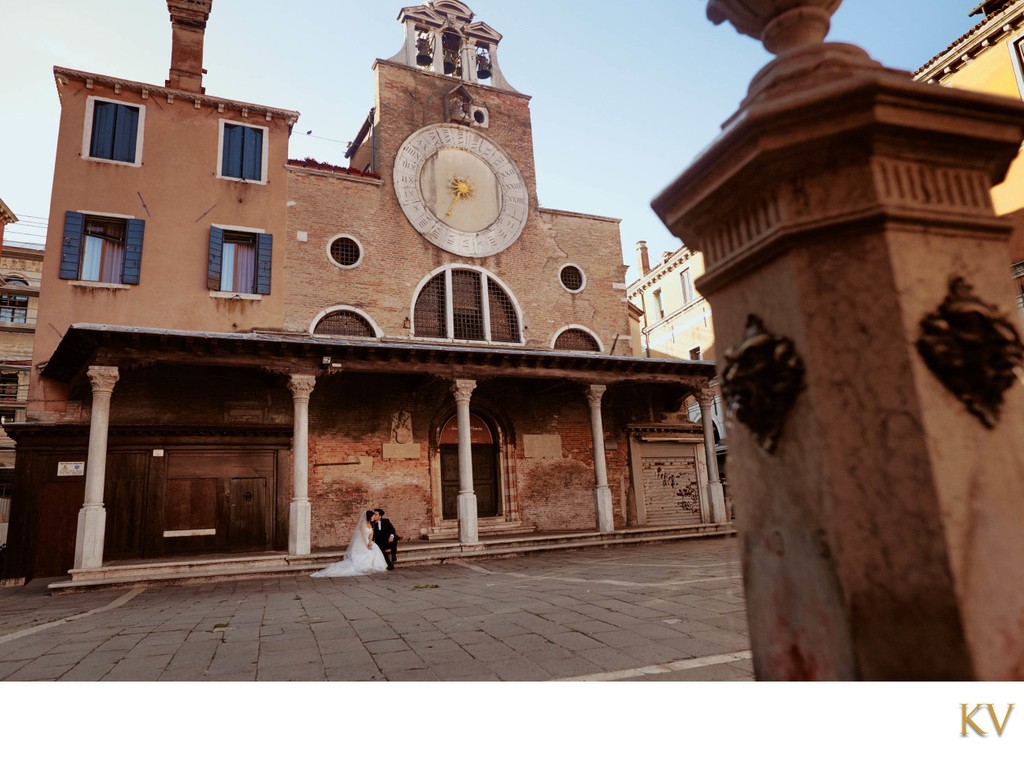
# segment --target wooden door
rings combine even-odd
[[[83,505],[85,485],[84,479],[72,482],[43,483],[39,517],[39,534],[34,571],[34,577],[56,577],[66,574],[74,565],[75,547],[79,512]]]
[[[226,550],[234,552],[269,550],[267,536],[268,531],[266,522],[267,486],[267,478],[232,478],[226,482],[226,497],[222,505],[221,521],[225,526]]]
[[[500,513],[499,485],[497,473],[497,451],[495,445],[485,444],[474,444],[472,450],[474,489],[477,499],[477,517],[493,517]],[[458,448],[454,445],[441,445],[442,515],[444,519],[458,519],[457,498],[459,490]]]

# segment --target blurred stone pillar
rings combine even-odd
[[[478,507],[477,498],[474,490],[470,401],[476,386],[476,380],[458,379],[452,382],[451,388],[456,401],[457,416],[459,478],[459,492],[457,498],[457,508],[459,528],[459,541],[463,544],[474,545],[479,543],[478,524]]]
[[[741,107],[720,137],[652,204],[661,218],[688,246],[704,251],[707,270],[697,285],[713,308],[717,344],[728,348],[719,364],[725,405],[737,423],[729,439],[730,479],[741,546],[755,669],[759,679],[1019,679],[1024,676],[1024,595],[1016,591],[1024,577],[1024,389],[1017,383],[1024,347],[1007,317],[1014,299],[1005,256],[1010,225],[994,215],[988,189],[1002,179],[1024,136],[1024,103],[913,82],[908,73],[884,69],[856,46],[822,43],[839,0],[710,0],[707,14],[761,40],[778,57],[756,76]]]
[[[595,487],[594,491],[596,526],[600,533],[610,533],[614,531],[614,516],[611,491],[608,483],[601,401],[606,389],[606,385],[589,385],[585,390],[590,412],[595,478]]]
[[[704,436],[704,444],[708,475],[707,490],[711,522],[720,524],[728,521],[725,504],[724,493],[720,479],[714,435],[714,428],[712,410],[715,398],[715,391],[709,388],[705,388],[700,390],[697,396]]]

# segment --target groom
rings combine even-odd
[[[397,560],[397,545],[399,538],[391,521],[385,518],[383,509],[374,509],[374,530],[373,539],[384,555],[388,570],[392,570]]]

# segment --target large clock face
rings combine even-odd
[[[513,162],[498,146],[473,129],[449,124],[440,124],[423,128],[411,135],[403,144],[395,158],[394,181],[398,201],[411,224],[430,242],[451,253],[469,257],[485,257],[504,251],[518,238],[527,221],[528,197],[524,180]]]

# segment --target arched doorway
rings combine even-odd
[[[470,432],[474,486],[477,502],[477,516],[483,518],[501,515],[499,452],[498,438],[491,425],[475,413],[470,413]],[[439,439],[442,498],[442,519],[453,520],[458,519],[457,500],[459,485],[458,440],[457,417],[453,414],[441,427]]]

